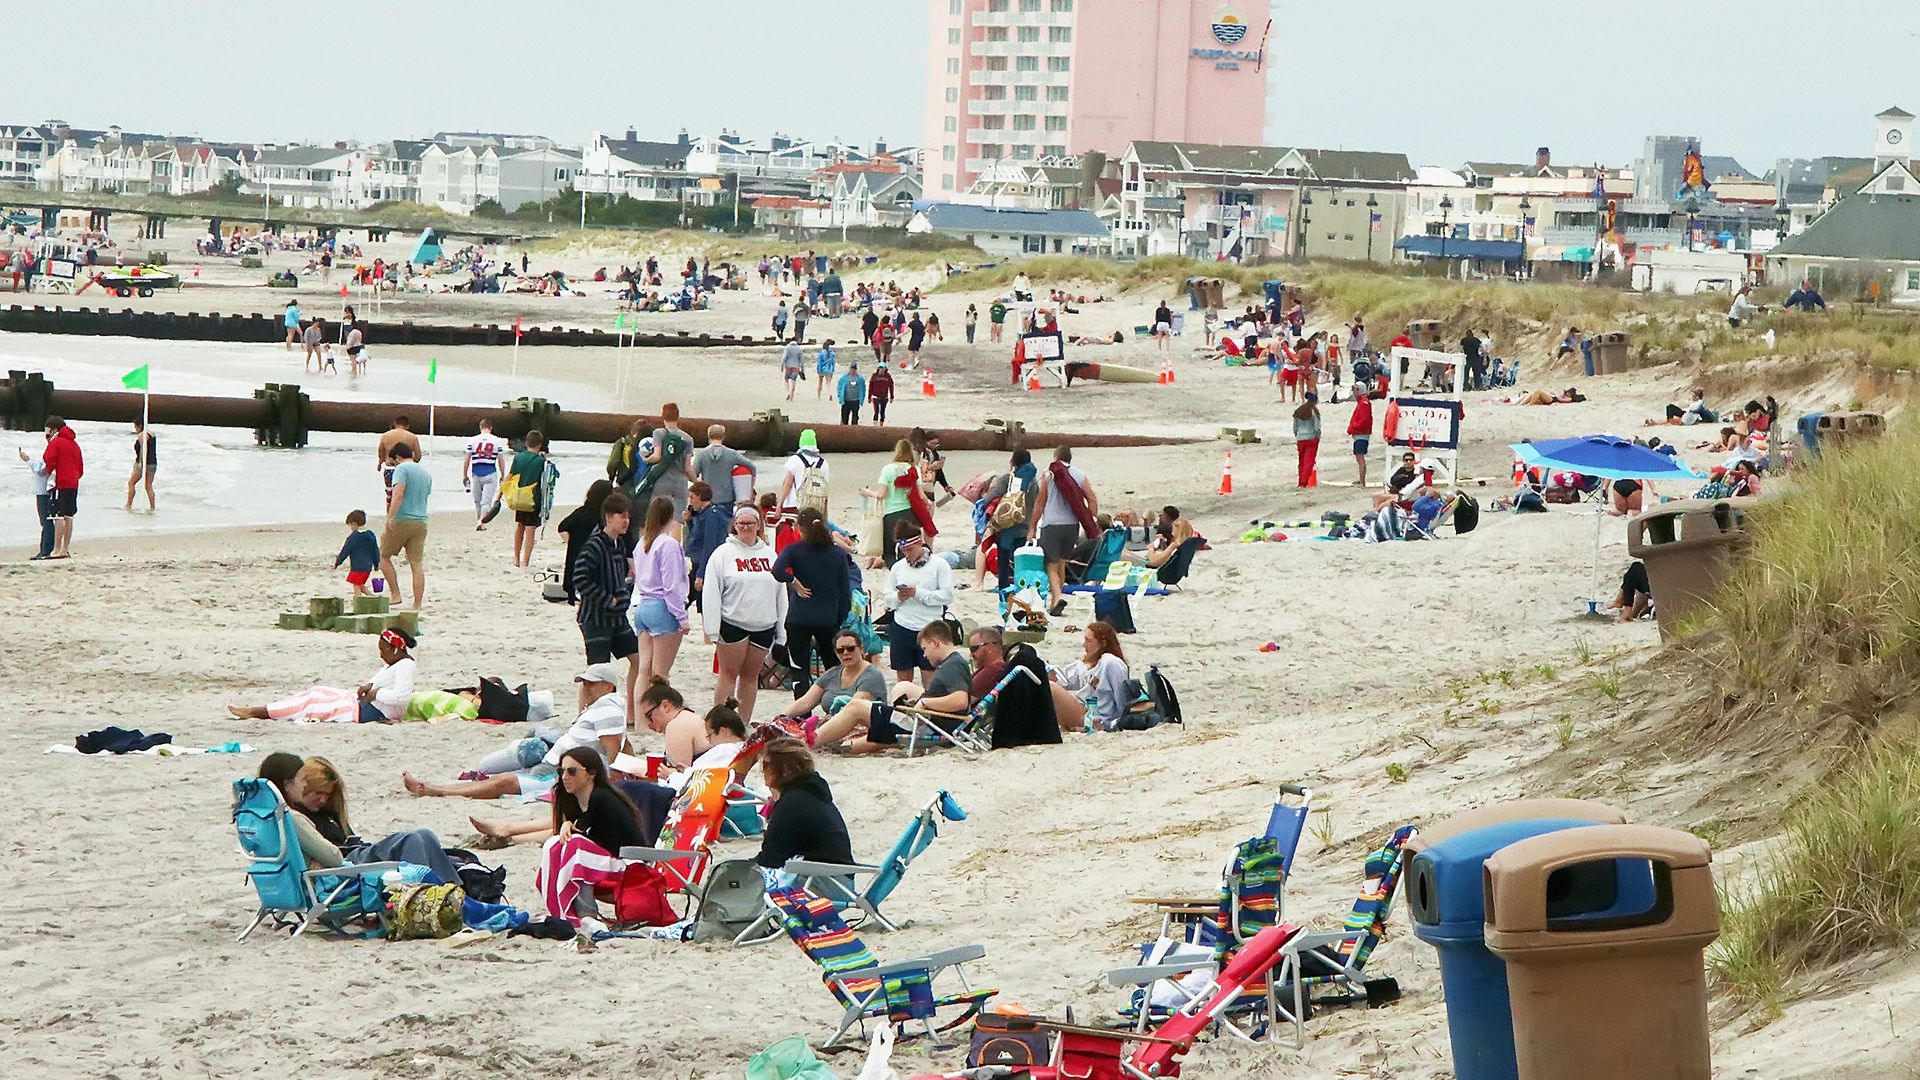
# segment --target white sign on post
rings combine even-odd
[[[1389,390],[1382,425],[1382,477],[1391,477],[1398,455],[1411,449],[1420,465],[1432,467],[1435,482],[1453,484],[1457,478],[1466,358],[1461,354],[1395,346],[1389,355]]]

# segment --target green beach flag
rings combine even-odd
[[[427,380],[430,383],[437,384],[437,358],[430,358]]]
[[[150,365],[143,365],[123,375],[123,387],[127,389],[139,389],[144,391],[149,388],[149,379]]]
[[[623,330],[625,326],[625,313],[621,312],[616,315],[615,330]]]

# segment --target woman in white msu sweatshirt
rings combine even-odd
[[[735,511],[727,539],[713,552],[705,568],[701,607],[705,637],[715,648],[717,678],[713,697],[716,705],[735,698],[740,715],[750,724],[761,670],[773,645],[784,643],[788,587],[771,574],[776,552],[762,537],[762,523],[757,509],[743,504]]]

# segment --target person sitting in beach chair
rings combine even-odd
[[[890,690],[885,701],[862,700],[857,696],[813,731],[813,746],[830,748],[850,739],[848,753],[875,753],[897,746],[902,735],[911,735],[915,724],[896,722],[893,709],[900,706],[914,706],[931,713],[964,714],[970,705],[969,690],[971,676],[965,656],[959,652],[951,626],[938,618],[919,631],[915,639],[933,670],[923,689],[910,681],[898,683]]]
[[[1650,418],[1643,421],[1643,426],[1690,426],[1703,423],[1716,423],[1719,418],[1718,414],[1704,403],[1704,389],[1694,388],[1691,392],[1689,403],[1684,407],[1672,404],[1666,406],[1664,418]]]

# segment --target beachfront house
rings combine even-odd
[[[1857,191],[1840,199],[1799,231],[1773,247],[1766,255],[1768,280],[1789,285],[1803,279],[1812,280],[1830,302],[1849,300],[1920,302],[1920,181],[1909,162],[1895,160],[1888,162]]]
[[[493,163],[493,170],[481,179],[477,194],[484,199],[491,199],[510,213],[526,205],[543,203],[573,185],[582,167],[581,153],[555,147],[504,153]]]
[[[1244,260],[1293,256],[1385,262],[1393,259],[1393,238],[1401,234],[1407,188],[1417,176],[1404,154],[1288,147],[1230,146],[1135,140],[1120,158],[1119,192],[1101,209],[1113,222],[1115,250],[1131,255],[1181,253],[1200,258]]]
[[[36,170],[59,149],[58,131],[67,125],[58,120],[40,124],[0,125],[0,183],[34,184]]]
[[[280,207],[304,209],[359,209],[365,205],[364,184],[358,177],[365,167],[365,157],[361,151],[337,146],[292,146],[264,149],[247,165],[246,178],[240,189],[242,195],[264,199]]]
[[[693,181],[685,168],[691,140],[668,142],[638,140],[630,129],[626,138],[614,138],[596,132],[582,155],[576,186],[580,192],[647,201],[680,201]]]
[[[910,234],[936,234],[971,244],[995,258],[1014,258],[1027,255],[1084,252],[1106,247],[1112,235],[1106,224],[1089,209],[1062,210],[1007,209],[952,203],[936,203],[920,207],[906,228]]]
[[[914,206],[921,196],[921,176],[888,154],[880,154],[867,161],[829,164],[811,174],[807,195],[765,193],[741,196],[753,206],[754,226],[792,237],[802,230],[885,229],[904,229],[913,218]]]
[[[984,206],[1036,209],[1072,209],[1097,206],[1100,190],[1096,184],[1094,199],[1089,199],[1086,169],[1104,167],[1104,155],[1089,155],[1085,163],[1075,158],[1046,159],[1040,162],[1000,159],[988,163],[965,192],[958,194],[950,201]],[[1117,179],[1110,182],[1107,194],[1118,195],[1118,183]]]

